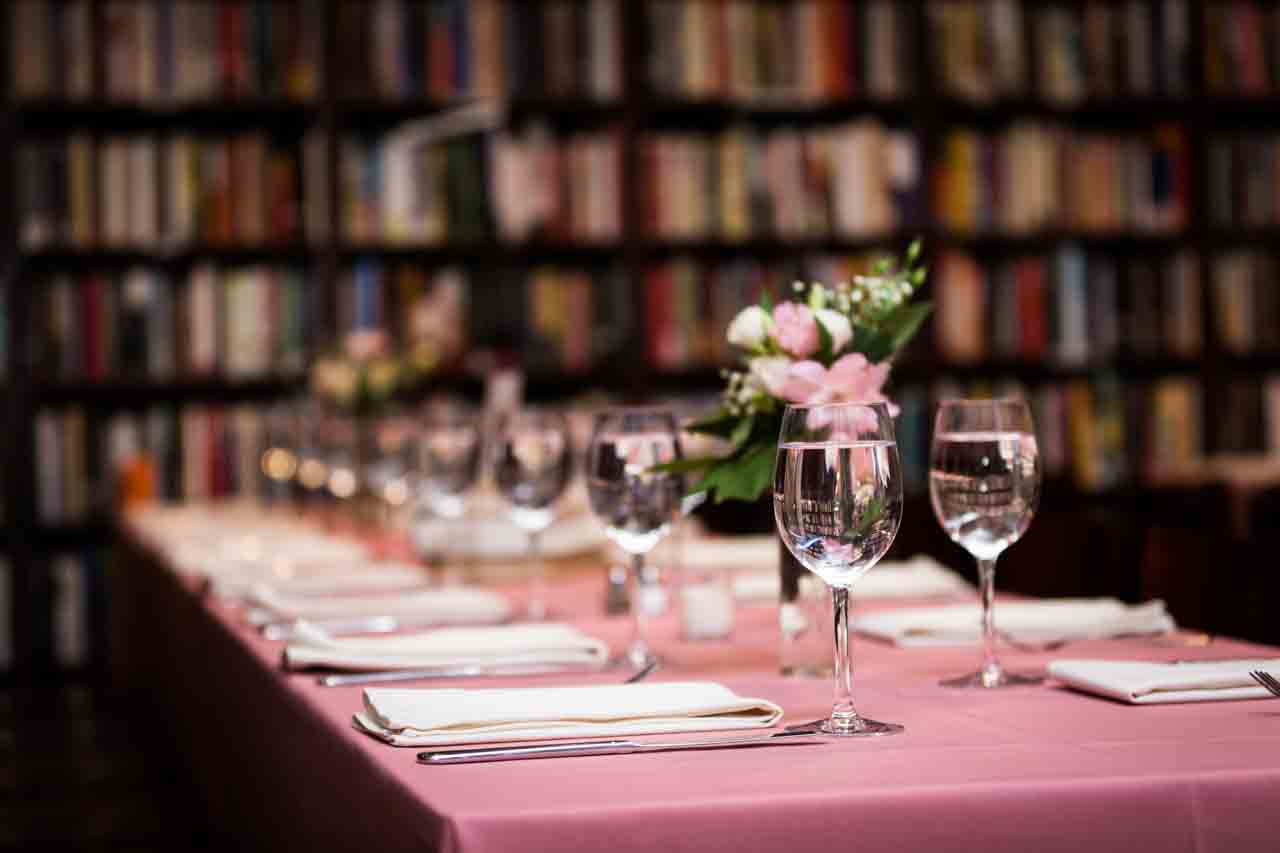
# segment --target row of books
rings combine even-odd
[[[102,4],[101,39],[97,35],[91,0],[17,0],[13,5],[12,51],[14,90],[20,99],[83,100],[103,95],[113,101],[150,105],[254,97],[310,99],[316,96],[322,71],[323,5],[319,0],[111,0]],[[94,91],[97,67],[105,69],[104,91]]]
[[[338,321],[340,329],[385,328],[399,341],[426,345],[441,365],[454,364],[466,354],[482,369],[491,356],[506,364],[517,359],[529,373],[571,373],[600,368],[627,349],[632,333],[633,291],[624,270],[612,265],[594,269],[552,266],[487,271],[482,282],[485,298],[472,310],[472,273],[455,266],[428,269],[412,263],[386,265],[373,261],[361,261],[344,274],[339,286]]]
[[[106,653],[108,593],[107,570],[107,554],[98,548],[82,551],[66,551],[55,553],[48,558],[49,653],[52,664],[63,669],[82,669],[102,662]]]
[[[1246,227],[1265,227],[1280,224],[1280,137],[1272,134],[1241,134],[1233,136],[1219,136],[1208,139],[1206,155],[1208,218],[1211,225],[1223,228]]]
[[[1202,350],[1202,314],[1198,255],[1186,251],[1159,258],[1140,256],[1121,258],[1066,247],[1050,256],[1031,255],[988,265],[963,252],[944,251],[936,262],[933,288],[937,308],[933,323],[935,345],[942,358],[959,363],[973,363],[994,358],[1075,366],[1102,361],[1120,353],[1135,357],[1165,356],[1194,359]]]
[[[307,233],[316,237],[325,230],[323,138],[310,133],[300,146],[256,131],[229,137],[211,138],[180,134],[168,136],[107,136],[98,141],[86,134],[75,134],[63,140],[23,143],[18,150],[17,220],[20,245],[30,250],[56,246],[117,248],[179,246],[199,240],[214,245],[256,245],[296,240],[302,235],[305,216]],[[303,201],[303,186],[320,196]]]
[[[1280,352],[1280,291],[1276,287],[1280,264],[1275,254],[1263,251],[1235,251],[1213,256],[1210,273],[1213,283],[1214,327],[1216,336],[1225,350],[1235,354],[1246,354],[1260,352]]]
[[[1206,393],[1198,377],[1172,376],[1148,382],[1127,382],[1105,375],[1040,385],[1030,390],[1013,380],[967,383],[943,379],[931,387],[905,386],[889,391],[901,410],[896,429],[907,489],[926,491],[932,420],[936,400],[948,397],[1015,396],[1027,399],[1033,411],[1042,468],[1046,479],[1069,481],[1085,492],[1098,492],[1133,484],[1153,486],[1176,480],[1203,460],[1209,452],[1280,452],[1280,377],[1236,382],[1223,390],[1221,408],[1214,408],[1217,427],[1214,447],[1209,446],[1205,420]]]
[[[1270,95],[1280,91],[1280,47],[1276,35],[1280,22],[1280,9],[1273,4],[1251,0],[1232,0],[1232,2],[1212,2],[1204,4],[1204,77],[1207,91],[1212,95],[1257,97]]]
[[[657,370],[677,370],[734,363],[738,354],[726,341],[725,330],[743,306],[758,302],[764,292],[776,299],[789,297],[794,281],[850,281],[854,275],[868,272],[875,259],[868,255],[820,255],[767,264],[744,258],[717,264],[704,264],[690,258],[681,257],[647,267],[643,273],[645,336],[645,348],[649,364]]]
[[[647,4],[650,32],[649,77],[653,91],[667,97],[762,102],[822,101],[854,97],[885,99],[904,97],[912,87],[912,28],[903,7],[889,0],[770,2],[759,0],[666,0]]]
[[[833,236],[854,238],[881,235],[919,221],[923,179],[919,142],[912,133],[890,130],[872,119],[800,132],[791,128],[762,132],[736,126],[714,136],[683,133],[656,133],[641,142],[644,229],[649,235],[670,239],[722,239],[732,241],[764,236],[795,237]]]
[[[267,482],[259,467],[266,425],[266,412],[255,406],[230,407],[193,405],[179,408],[161,406],[142,412],[120,412],[105,416],[89,413],[79,407],[40,410],[36,415],[37,509],[40,521],[46,524],[73,524],[116,507],[126,486],[126,473],[142,461],[150,475],[156,498],[194,500],[231,496],[252,497],[263,493]]]
[[[307,355],[310,307],[306,277],[300,270],[253,267],[221,269],[201,264],[191,269],[186,280],[175,281],[157,270],[136,267],[121,274],[92,273],[77,277],[61,274],[35,284],[32,325],[33,362],[46,378],[68,381],[151,380],[219,375],[234,379],[261,378],[276,375],[295,375],[304,369]]]
[[[928,6],[929,30],[935,68],[945,92],[977,103],[1026,95],[1029,90],[1027,48],[1032,50],[1039,97],[1050,103],[1068,105],[1085,99],[1185,97],[1189,91],[1191,24],[1187,0],[1137,0],[1125,3],[1033,4],[1012,0],[937,0]]]
[[[1130,231],[1153,233],[1172,233],[1187,225],[1191,190],[1190,151],[1184,130],[1180,126],[1161,125],[1146,133],[1109,133],[1078,131],[1054,124],[1020,123],[993,134],[966,129],[949,131],[942,141],[937,167],[932,177],[934,215],[942,226],[957,233],[996,232],[1023,234],[1050,227],[1100,233]]]
[[[393,134],[378,140],[348,138],[341,146],[341,210],[344,234],[349,241],[429,246],[447,241],[474,242],[498,237],[513,241],[528,239],[586,242],[616,240],[622,233],[620,135],[610,130],[575,133],[559,139],[536,127],[521,134],[500,134],[485,144],[463,140],[420,146],[410,134]]]
[[[552,0],[533,4],[524,0],[390,0],[342,0],[338,5],[338,46],[341,68],[340,93],[347,97],[424,98],[447,100],[471,97],[527,96],[575,97],[608,100],[620,98],[624,81],[622,0]]]

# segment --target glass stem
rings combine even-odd
[[[852,695],[852,663],[848,629],[849,615],[849,589],[845,587],[832,587],[835,644],[834,655],[834,695],[831,722],[833,728],[847,730],[856,729],[860,721],[854,707]]]
[[[630,601],[632,620],[632,638],[627,654],[628,661],[636,668],[641,668],[647,665],[652,655],[647,640],[647,616],[645,612],[643,597],[643,576],[645,561],[645,554],[632,554]]]
[[[982,606],[983,663],[981,673],[984,682],[999,680],[1001,669],[996,652],[996,636],[993,612],[994,595],[995,591],[994,584],[996,559],[977,559]]]
[[[546,584],[545,569],[541,548],[541,530],[528,532],[528,553],[530,577],[529,588],[528,617],[534,621],[539,621],[545,618],[546,614],[545,588]]]

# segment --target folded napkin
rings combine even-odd
[[[969,594],[974,590],[961,576],[926,555],[916,555],[905,561],[885,561],[878,564],[856,581],[851,591],[855,599],[925,598]],[[734,580],[734,597],[743,601],[777,601],[780,593],[780,579],[775,552],[773,566],[768,570],[738,575]]]
[[[443,587],[400,593],[324,596],[281,593],[266,585],[257,585],[250,590],[249,600],[253,608],[249,612],[249,621],[254,624],[293,619],[317,620],[368,617],[388,617],[420,623],[447,625],[492,624],[505,621],[511,614],[511,605],[501,596],[492,592],[466,587]]]
[[[503,666],[528,665],[566,666],[602,664],[608,659],[608,648],[604,643],[568,625],[552,623],[486,627],[446,628],[420,633],[367,636],[334,637],[313,625],[300,621],[284,653],[286,666],[292,669],[315,667],[348,670],[381,670],[444,666]]]
[[[687,568],[703,570],[728,569],[737,572],[772,572],[776,580],[780,543],[775,535],[754,535],[730,537],[689,539],[680,544],[680,559]],[[772,597],[777,597],[776,589]]]
[[[417,525],[412,533],[421,547],[428,549],[442,546],[450,554],[485,561],[524,558],[528,551],[528,538],[525,532],[504,518],[475,518],[456,521],[432,521]],[[545,531],[540,542],[540,549],[544,557],[557,558],[575,555],[600,547],[606,540],[601,526],[591,515],[579,514],[558,520]]]
[[[363,561],[352,563],[308,563],[275,571],[258,565],[251,569],[229,570],[210,576],[209,585],[214,595],[224,598],[247,598],[258,585],[278,596],[351,594],[365,592],[404,590],[424,585],[429,578],[424,569],[414,564],[391,562],[370,563]]]
[[[1280,672],[1280,659],[1237,660],[1173,663],[1097,660],[1060,660],[1052,662],[1047,669],[1052,677],[1076,689],[1097,694],[1132,704],[1152,704],[1268,698],[1272,695],[1250,678],[1249,671],[1254,670]]]
[[[364,692],[364,709],[354,715],[354,726],[395,746],[432,746],[502,741],[605,737],[770,727],[782,716],[782,709],[768,700],[740,697],[724,686],[710,681],[574,687],[475,689],[405,689],[367,688]]]
[[[999,602],[995,608],[995,622],[998,630],[1017,641],[1032,643],[1044,643],[1125,635],[1164,633],[1177,628],[1161,600],[1131,606],[1110,598],[1092,599],[1050,599],[1034,601]],[[981,610],[977,603],[889,610],[856,615],[852,623],[856,630],[904,646],[924,646],[974,643],[981,639]]]

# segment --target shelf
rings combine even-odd
[[[892,379],[902,383],[934,382],[948,380],[985,380],[998,381],[1009,379],[1033,383],[1051,382],[1104,377],[1116,377],[1122,380],[1155,378],[1185,374],[1199,374],[1203,366],[1196,360],[1165,357],[1140,358],[1129,356],[1117,356],[1106,359],[1098,359],[1080,364],[1068,364],[1046,360],[1032,361],[1017,359],[989,359],[974,363],[951,363],[941,362],[930,364],[905,362],[894,367]]]
[[[637,109],[641,123],[656,126],[672,125],[678,127],[701,126],[715,126],[736,122],[768,124],[815,124],[830,123],[864,117],[875,117],[891,124],[907,124],[918,115],[924,103],[917,99],[884,100],[867,98],[801,101],[788,102],[782,99],[734,100],[720,98],[694,99],[657,97],[641,101]]]
[[[405,98],[347,97],[338,99],[336,108],[338,126],[350,128],[362,128],[370,125],[382,126],[436,116],[449,111],[485,103],[501,105],[506,114],[503,124],[515,123],[534,118],[556,124],[594,124],[624,117],[628,114],[628,104],[621,100],[604,100],[588,97],[518,96],[511,98],[464,98],[446,101],[428,98]]]
[[[304,263],[323,253],[325,249],[294,243],[286,244],[247,246],[198,244],[169,248],[54,247],[22,250],[23,263],[29,266],[43,267],[68,265],[73,266],[187,265],[207,261],[231,264],[282,263]]]
[[[392,261],[415,261],[429,263],[511,264],[526,261],[546,262],[559,261],[582,263],[599,263],[620,259],[626,248],[622,242],[582,243],[563,243],[532,241],[523,243],[501,243],[495,242],[453,243],[438,245],[400,245],[380,243],[346,243],[339,247],[339,254],[348,262],[370,258]]]
[[[987,102],[968,101],[958,98],[942,97],[932,107],[944,121],[960,124],[1002,124],[1029,119],[1058,122],[1123,126],[1147,126],[1165,122],[1183,123],[1194,114],[1199,102],[1193,98],[1174,99],[1121,97],[1115,98],[1088,98],[1072,103],[1053,103],[1037,98],[1000,99]]]
[[[33,396],[38,405],[82,404],[96,408],[140,408],[168,402],[194,401],[229,402],[270,400],[301,392],[305,385],[305,377],[279,378],[240,380],[221,378],[161,380],[116,380],[65,382],[49,381],[36,383],[33,390]]]
[[[1021,235],[990,233],[963,234],[954,232],[936,232],[931,238],[931,246],[935,248],[939,246],[961,249],[977,253],[1002,254],[1024,252],[1029,253],[1044,252],[1071,246],[1093,251],[1128,253],[1148,252],[1153,250],[1168,251],[1184,248],[1196,248],[1197,238],[1186,231],[1174,233],[1127,232],[1123,233],[1100,233],[1053,229]]]
[[[893,252],[904,248],[918,233],[910,229],[899,232],[862,238],[820,237],[750,237],[740,240],[710,238],[684,239],[647,238],[640,246],[645,254],[656,256],[687,254],[714,255],[779,255],[793,257],[797,255],[878,252]]]
[[[317,120],[321,107],[319,103],[275,98],[249,98],[240,100],[185,102],[106,102],[33,101],[16,103],[15,110],[19,130],[60,131],[77,128],[119,130],[164,128],[178,126],[216,132],[231,126],[307,125]]]
[[[58,524],[38,524],[26,530],[16,529],[14,535],[22,537],[31,545],[44,551],[65,550],[101,546],[109,544],[114,538],[114,526],[110,520],[99,515],[95,515],[81,522]]]

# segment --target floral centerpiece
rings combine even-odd
[[[415,346],[402,355],[391,352],[389,335],[381,329],[361,329],[348,334],[341,350],[319,356],[312,366],[310,378],[312,392],[322,401],[338,409],[360,416],[376,415],[388,406],[398,392],[413,386],[437,366],[436,355],[430,350]]]
[[[721,405],[713,414],[686,427],[687,431],[728,441],[728,451],[722,455],[687,459],[667,467],[672,470],[703,473],[692,491],[709,493],[716,500],[758,500],[771,481],[783,409],[787,405],[850,401],[882,401],[894,354],[910,341],[932,309],[928,302],[912,302],[928,274],[921,262],[921,241],[911,242],[902,260],[887,256],[874,263],[872,274],[830,286],[796,282],[794,298],[771,306],[767,293],[759,304],[747,307],[735,317],[726,331],[729,343],[743,352],[743,368],[724,371],[727,382]]]

